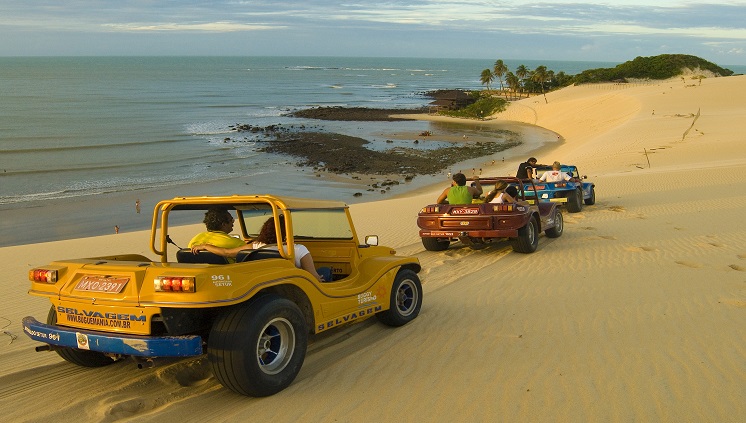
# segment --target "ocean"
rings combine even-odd
[[[151,208],[157,200],[180,195],[208,195],[267,192],[353,201],[352,192],[361,188],[314,177],[312,171],[295,166],[296,159],[259,153],[257,139],[233,132],[230,125],[305,125],[372,140],[371,149],[388,149],[382,134],[400,131],[467,131],[426,122],[336,122],[312,121],[284,116],[291,111],[318,106],[336,106],[382,108],[413,108],[427,105],[431,100],[422,93],[437,89],[483,89],[479,79],[482,69],[491,68],[494,60],[460,59],[300,57],[45,57],[41,58],[0,58],[0,193],[0,246],[34,243],[74,237],[112,233],[115,224],[125,231],[149,228]],[[505,61],[511,70],[521,64],[531,69],[543,64],[553,71],[574,74],[586,69],[616,65],[603,62]],[[435,180],[422,177],[416,185],[393,187],[392,195]],[[142,212],[135,215],[133,203],[141,199]],[[371,201],[365,195],[356,201]]]

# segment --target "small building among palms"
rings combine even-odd
[[[435,113],[445,110],[456,110],[467,106],[475,102],[475,99],[466,92],[459,90],[450,90],[444,91],[438,93],[435,100],[429,104],[430,112]]]

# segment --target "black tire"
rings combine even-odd
[[[106,366],[115,362],[116,360],[99,352],[72,348],[55,346],[54,351],[65,360],[73,364],[80,366],[93,368]],[[47,318],[47,324],[56,325],[57,321],[56,312],[52,306]]]
[[[401,269],[397,274],[391,288],[390,301],[390,308],[383,312],[375,314],[379,321],[387,325],[397,327],[402,326],[417,317],[421,308],[423,297],[422,287],[418,276],[414,271],[406,269]]]
[[[567,208],[570,213],[574,213],[582,211],[582,206],[583,198],[581,189],[576,189],[568,193],[567,198]]]
[[[591,205],[595,204],[596,198],[595,191],[595,187],[592,186],[590,189],[590,194],[589,198],[585,199],[584,202],[587,205]]]
[[[443,240],[436,238],[426,237],[421,238],[423,245],[427,251],[442,251],[446,250],[449,246],[450,242],[449,240]]]
[[[291,384],[301,369],[307,351],[308,330],[303,314],[297,305],[291,301],[276,295],[265,295],[254,300],[250,303],[233,308],[220,315],[213,324],[208,340],[208,360],[215,376],[222,385],[239,394],[255,397],[269,396],[282,390]]]
[[[531,218],[526,225],[518,230],[518,237],[511,239],[512,250],[521,253],[533,253],[536,249],[538,245],[538,226],[535,218]]]
[[[561,236],[563,232],[564,226],[563,215],[559,208],[555,208],[554,223],[553,227],[545,231],[545,235],[550,238],[557,238]]]

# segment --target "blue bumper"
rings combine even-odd
[[[199,335],[176,336],[144,336],[109,333],[63,327],[41,323],[32,317],[25,317],[22,321],[24,334],[37,341],[57,346],[88,350],[106,353],[145,357],[183,357],[203,355],[202,340]]]

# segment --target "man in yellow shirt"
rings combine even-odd
[[[229,233],[233,231],[234,219],[230,213],[226,209],[218,208],[211,208],[205,214],[204,222],[206,226],[207,231],[195,235],[189,243],[187,248],[191,248],[195,245],[204,244],[209,244],[225,248],[233,248],[246,245],[244,240],[230,236]]]

